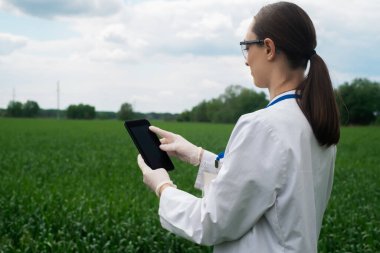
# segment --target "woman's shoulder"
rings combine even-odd
[[[264,134],[269,131],[272,127],[270,126],[273,124],[265,111],[265,109],[262,109],[257,111],[240,116],[234,128],[233,134],[238,134],[243,132],[246,136],[251,134],[255,135],[260,134]]]
[[[280,105],[266,108],[250,113],[242,115],[239,119],[238,123],[243,123],[250,122],[256,125],[265,125],[272,128],[279,128],[283,129],[288,127],[295,128],[308,128],[309,126],[308,122],[306,118],[298,105],[295,101],[285,101]]]
[[[257,111],[245,114],[241,116],[240,117],[236,125],[237,126],[243,125],[247,125],[254,128],[258,128],[269,127],[272,125],[276,124],[276,120],[272,120],[278,118],[273,113],[273,112],[264,108],[264,109],[257,110]]]
[[[239,131],[250,132],[253,134],[257,133],[262,134],[270,134],[271,136],[275,136],[280,139],[286,139],[285,136],[312,135],[312,130],[307,120],[296,102],[292,103],[285,103],[281,106],[265,108],[254,112],[242,115],[239,119],[236,125],[236,130]]]
[[[273,148],[275,147],[283,149],[285,148],[286,143],[283,142],[282,138],[276,128],[273,127],[273,122],[268,115],[267,111],[264,109],[242,115],[239,119],[234,128],[231,135],[227,146],[227,150],[229,150],[237,147],[241,148],[242,146],[246,150],[250,150],[258,148],[263,149],[269,145]]]

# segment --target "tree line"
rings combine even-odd
[[[370,123],[380,124],[380,82],[373,82],[366,79],[355,79],[350,83],[346,82],[339,86],[335,91],[336,98],[338,105],[340,113],[341,123],[344,125],[352,125],[350,124],[359,125],[357,124],[363,125],[372,124]]]
[[[269,102],[265,97],[264,93],[257,93],[251,89],[236,85],[232,85],[227,88],[224,93],[217,98],[214,98],[208,101],[203,101],[191,109],[180,114],[177,120],[182,121],[214,122],[225,123],[232,123],[236,122],[240,115],[255,111],[264,108]],[[371,81],[367,79],[356,78],[350,83],[346,82],[339,86],[334,91],[340,114],[341,125],[357,125],[380,124],[380,83]]]
[[[221,95],[208,101],[204,100],[190,110],[185,111],[178,116],[178,121],[195,121],[202,122],[225,123],[232,123],[237,121],[239,117],[243,114],[261,109],[267,105],[269,101],[267,100],[264,92],[257,93],[251,89],[245,88],[238,85],[231,85],[225,89],[225,92]]]
[[[57,117],[58,112],[63,117],[71,119],[113,119],[128,120],[141,118],[167,120],[188,121],[223,123],[234,123],[243,114],[255,111],[264,108],[269,102],[263,92],[259,92],[237,85],[231,85],[225,89],[224,93],[215,98],[208,100],[204,100],[194,107],[179,114],[163,113],[141,113],[135,111],[130,103],[123,103],[118,112],[97,112],[94,106],[82,104],[74,105],[70,105],[65,111],[49,110],[44,110],[40,108],[37,102],[28,100],[27,102],[23,103],[16,101],[11,101],[6,110],[0,110],[0,116],[17,117]],[[349,83],[344,83],[334,90],[340,112],[340,117],[342,125],[355,125],[380,124],[380,83],[358,78]]]
[[[34,117],[39,113],[40,109],[40,108],[37,102],[28,100],[27,102],[23,103],[22,103],[18,101],[12,101],[9,103],[7,108],[4,114],[4,116],[17,117]]]
[[[56,118],[79,119],[119,119],[123,120],[143,118],[161,120],[173,121],[177,119],[178,114],[166,113],[157,113],[153,112],[149,113],[142,113],[134,111],[129,103],[122,104],[120,109],[118,112],[104,111],[96,111],[95,107],[90,105],[85,104],[69,105],[65,110],[49,109],[41,109],[37,102],[28,100],[25,104],[18,101],[11,101],[8,105],[6,109],[0,109],[0,117],[5,117],[44,118]]]

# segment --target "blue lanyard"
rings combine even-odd
[[[224,158],[224,151],[222,152],[220,152],[217,157],[216,160],[218,160],[218,161],[223,158]]]
[[[284,95],[269,103],[266,107],[267,108],[283,100],[294,98],[301,98],[301,96],[297,94],[286,94],[288,95]]]
[[[217,157],[215,161],[215,168],[218,168],[219,166],[219,160],[223,158],[224,158],[224,151],[222,152],[220,152]]]

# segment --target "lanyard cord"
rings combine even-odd
[[[219,167],[219,163],[220,159],[224,158],[224,151],[222,152],[220,152],[215,160],[215,168],[218,168]]]
[[[220,152],[217,157],[216,160],[218,160],[218,161],[223,158],[224,158],[224,151],[222,152]]]
[[[284,95],[269,103],[266,107],[267,108],[279,102],[287,99],[296,98],[301,98],[301,96],[297,94],[286,94],[288,95]]]

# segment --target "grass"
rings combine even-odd
[[[324,218],[324,223],[319,243],[319,252],[353,252],[369,253],[380,252],[380,217],[379,213],[380,207],[380,127],[352,127],[342,129],[342,136],[338,148],[333,191],[327,211]]]
[[[0,252],[200,252],[212,252],[211,248],[196,245],[167,232],[160,226],[157,213],[158,201],[154,194],[149,191],[142,182],[142,177],[136,163],[137,152],[125,130],[121,121],[92,121],[0,119]],[[330,203],[326,213],[319,243],[319,252],[380,252],[380,198],[380,128],[372,127],[342,128],[342,138],[338,148],[334,187]],[[207,149],[217,152],[224,150],[233,125],[214,124],[153,122],[157,125],[183,135],[191,141]],[[197,171],[195,167],[174,160],[175,170],[170,176],[181,189],[200,196],[200,192],[192,188]]]

